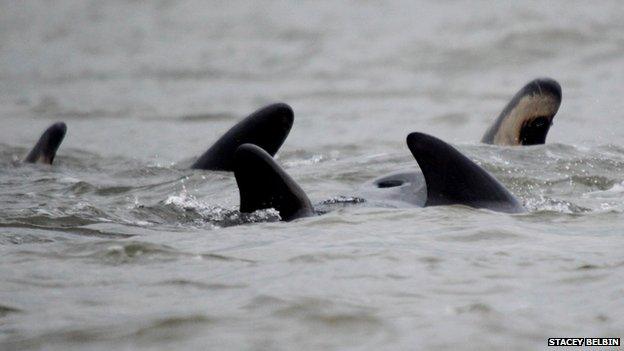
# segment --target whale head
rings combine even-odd
[[[35,163],[52,164],[57,151],[65,136],[67,129],[66,123],[61,122],[57,122],[46,129],[33,148],[23,161],[27,163]]]
[[[486,132],[482,139],[482,143],[501,145],[531,145],[544,144],[551,125],[561,103],[562,95],[561,86],[555,80],[548,78],[539,78],[528,83],[519,91],[515,95],[503,110],[492,126]]]

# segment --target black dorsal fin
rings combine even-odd
[[[410,133],[407,138],[407,145],[418,163],[424,175],[427,189],[427,198],[425,206],[460,204],[478,208],[485,208],[497,211],[514,213],[525,211],[518,200],[499,182],[490,174],[447,143],[430,135],[419,133]]]
[[[63,140],[67,130],[66,124],[62,122],[57,122],[46,129],[38,141],[33,148],[25,158],[23,162],[30,163],[37,163],[52,164],[58,149]]]
[[[293,179],[282,169],[266,151],[256,145],[245,144],[237,148],[235,155],[234,170],[240,196],[240,212],[247,213],[262,209],[274,208],[279,212],[282,220],[288,221],[299,218],[314,215],[313,206],[305,193]]]
[[[209,148],[191,167],[195,169],[214,170],[232,171],[234,166],[234,154],[239,146],[246,143],[254,144],[260,147],[266,151],[272,156],[276,154],[288,135],[293,124],[294,116],[292,109],[289,105],[282,103],[275,103],[259,109],[235,125],[230,129]]]

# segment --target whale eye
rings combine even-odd
[[[404,184],[405,183],[401,180],[391,179],[392,180],[387,180],[381,181],[377,183],[378,188],[388,188],[400,186]]]
[[[544,144],[548,132],[551,125],[551,118],[544,116],[540,116],[529,121],[525,123],[522,127],[520,131],[520,141],[522,145],[529,145]]]

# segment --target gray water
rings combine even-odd
[[[457,1],[292,1],[153,1],[6,1],[0,2],[0,350],[170,350],[174,349],[265,350],[327,349],[354,350],[546,350],[548,337],[624,337],[624,21],[622,2],[551,1],[495,2]],[[237,212],[238,192],[232,174],[186,169],[223,131],[256,108],[275,101],[289,102],[295,112],[295,124],[277,159],[316,203],[336,202],[327,214],[282,224],[271,210],[243,217]],[[340,204],[373,178],[395,170],[418,169],[403,140],[412,131],[427,132],[452,143],[504,183],[530,209],[527,214],[512,215],[458,206],[421,208]],[[541,75],[556,78],[563,86],[563,102],[545,145],[532,147],[499,147],[479,144],[481,136],[512,95],[528,81]],[[59,119],[68,123],[68,133],[53,166],[19,164],[46,126]]]

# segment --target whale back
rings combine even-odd
[[[426,190],[425,181],[422,173],[415,170],[403,170],[384,175],[366,183],[360,188],[358,196],[366,200],[368,204],[376,206],[397,208],[417,206],[424,207],[426,200]]]

